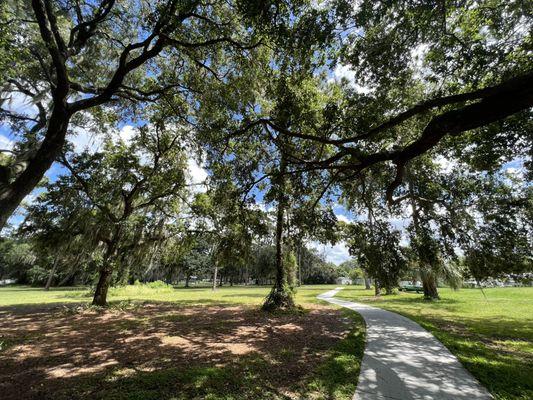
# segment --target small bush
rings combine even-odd
[[[162,281],[158,280],[159,281],[150,282],[145,285],[148,287],[154,289],[167,288],[172,289],[172,285],[166,283]]]

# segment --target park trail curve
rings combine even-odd
[[[338,288],[322,294],[317,298],[353,310],[362,315],[366,324],[366,346],[354,400],[488,400],[493,398],[488,392],[433,335],[411,320],[398,314],[367,305],[333,298],[342,288]]]

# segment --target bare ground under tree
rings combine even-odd
[[[315,369],[340,339],[345,337],[353,324],[339,310],[314,304],[307,312],[272,315],[250,307],[196,306],[178,306],[174,304],[151,303],[103,311],[58,307],[0,308],[0,330],[5,349],[0,352],[0,389],[3,400],[20,399],[90,399],[169,398],[178,399],[211,398],[297,398]]]

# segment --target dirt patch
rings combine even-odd
[[[213,306],[181,307],[167,303],[136,306],[130,310],[97,312],[93,310],[66,313],[57,308],[1,309],[0,340],[11,344],[0,352],[0,391],[3,400],[17,399],[106,398],[98,395],[106,389],[106,382],[128,379],[139,374],[173,370],[172,389],[175,393],[187,393],[187,384],[193,381],[187,371],[209,371],[208,381],[218,369],[227,371],[231,367],[231,374],[246,374],[264,385],[273,387],[284,396],[290,395],[295,384],[311,373],[337,341],[346,335],[350,327],[340,312],[329,307],[316,305],[304,313],[273,316],[252,308]],[[234,383],[233,393],[239,393],[239,378]]]

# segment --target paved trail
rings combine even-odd
[[[483,400],[488,400],[493,398],[444,346],[432,335],[415,322],[398,314],[359,303],[341,300],[333,297],[343,288],[338,288],[318,296],[321,299],[356,311],[362,315],[366,323],[366,345],[356,392],[354,400]]]

